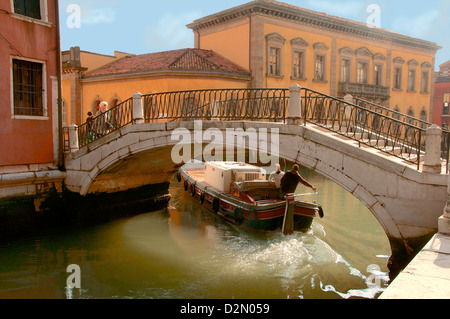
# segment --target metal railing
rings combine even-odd
[[[174,92],[144,95],[144,118],[146,122],[164,121],[191,120],[246,120],[250,121],[261,120],[285,122],[289,90],[283,89],[229,89],[225,90],[205,90]]]
[[[402,122],[411,124],[413,126],[422,128],[424,131],[433,125],[433,124],[424,120],[413,117],[388,108],[359,98],[354,98],[355,104],[362,107],[387,116],[393,118]],[[442,129],[441,154],[442,159],[447,163],[446,168],[448,174],[449,153],[450,143],[450,130],[443,128]]]
[[[419,165],[425,150],[426,135],[425,129],[364,107],[308,89],[302,88],[302,100],[304,108],[304,121],[312,123],[359,142],[361,145],[365,145],[379,150],[383,152],[397,157],[407,162]]]
[[[115,107],[102,113],[78,127],[78,142],[80,148],[89,144],[102,137],[119,129],[132,123],[133,119],[133,101],[131,98],[119,104]]]
[[[301,94],[304,124],[308,122],[322,127],[356,141],[361,145],[365,145],[395,156],[410,163],[417,164],[418,169],[424,156],[426,141],[426,130],[431,124],[375,104],[360,99],[356,100],[355,104],[308,89],[302,87]],[[223,89],[221,90],[202,90],[173,92],[150,94],[142,96],[143,115],[145,123],[196,120],[250,121],[287,122],[290,99],[290,89]],[[133,123],[133,99],[131,98],[78,127],[78,142],[80,148],[89,144],[102,137],[123,127]],[[442,158],[448,162],[449,156],[450,134],[449,130],[444,130],[442,141]]]

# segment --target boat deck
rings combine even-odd
[[[189,174],[195,181],[200,182],[204,182],[204,177],[205,175],[203,170],[197,170],[193,169],[195,170],[187,170],[187,171]]]

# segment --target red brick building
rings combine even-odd
[[[40,170],[56,167],[59,156],[58,100],[59,84],[59,29],[58,0],[9,0],[0,2],[0,96],[2,103],[0,110],[0,139],[1,143],[0,162],[0,173]]]
[[[435,87],[434,102],[434,110],[433,123],[446,128],[450,127],[450,64],[450,60],[440,65],[440,71],[436,75]]]

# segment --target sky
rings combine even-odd
[[[249,2],[249,0],[87,0],[60,0],[61,38],[62,50],[67,50],[73,46],[79,46],[81,50],[110,55],[117,51],[139,54],[194,47],[194,33],[185,26],[199,18]],[[443,48],[437,52],[436,67],[450,59],[450,0],[289,0],[283,0],[285,3],[361,22],[376,24],[382,28],[436,43]]]

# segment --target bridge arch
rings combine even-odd
[[[420,172],[396,159],[375,154],[376,150],[356,146],[353,142],[322,131],[316,126],[285,125],[281,123],[202,121],[201,136],[208,130],[217,129],[224,132],[228,129],[240,129],[246,132],[250,129],[261,130],[274,130],[279,133],[279,157],[301,165],[318,173],[335,182],[359,199],[373,214],[380,223],[391,242],[392,250],[406,252],[415,245],[416,241],[435,232],[438,220],[445,206],[447,187],[447,176]],[[66,185],[70,191],[84,194],[118,192],[146,185],[169,183],[182,163],[174,163],[172,159],[172,149],[181,141],[173,138],[173,131],[182,130],[189,135],[189,144],[195,143],[195,122],[173,122],[130,125],[122,128],[67,156],[66,161],[67,176]],[[245,148],[250,151],[259,151],[254,146],[246,144]],[[203,141],[206,145],[211,141]]]

